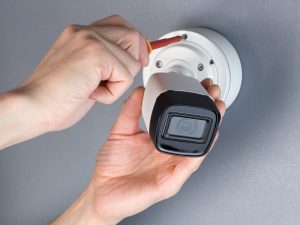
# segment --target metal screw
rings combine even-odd
[[[156,63],[156,67],[159,68],[161,68],[163,65],[162,61],[158,60]]]
[[[182,36],[183,40],[185,40],[189,37],[188,36],[187,34],[183,34]]]
[[[212,59],[209,61],[210,65],[213,65],[214,63],[214,61]]]
[[[199,71],[203,71],[204,67],[205,66],[201,63],[199,63],[197,68],[198,68]]]

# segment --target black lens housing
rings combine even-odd
[[[201,156],[205,155],[211,146],[220,122],[220,114],[213,100],[209,96],[200,94],[180,91],[173,91],[169,90],[160,94],[156,100],[151,117],[149,130],[150,136],[157,149],[162,152],[172,154],[184,156]],[[180,136],[168,135],[167,131],[169,126],[170,120],[173,115],[181,117],[204,120],[207,122],[201,138],[195,138]]]

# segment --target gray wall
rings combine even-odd
[[[29,74],[66,24],[73,23],[87,23],[114,13],[119,13],[125,17],[151,39],[173,30],[195,26],[206,26],[214,28],[227,36],[233,43],[241,56],[243,67],[243,84],[239,97],[227,114],[222,125],[220,138],[214,149],[202,166],[185,185],[177,196],[156,205],[145,211],[122,222],[121,224],[142,224],[146,225],[163,224],[181,225],[186,224],[228,225],[243,224],[282,224],[295,225],[300,223],[300,106],[299,102],[300,90],[298,82],[300,82],[299,64],[300,56],[300,0],[221,0],[169,1],[123,0],[117,1],[77,0],[53,0],[49,1],[33,0],[0,0],[0,93],[14,87]],[[104,141],[124,98],[113,105],[107,106],[99,104],[79,123],[70,129],[61,132],[48,134],[0,152],[0,225],[32,225],[45,224],[55,217],[77,197],[88,181],[93,168],[96,153]],[[136,79],[134,86],[141,85],[141,73]]]

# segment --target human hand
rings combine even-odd
[[[184,183],[200,165],[205,156],[194,158],[169,155],[160,152],[156,150],[148,134],[139,128],[139,120],[141,115],[141,111],[144,89],[140,87],[135,90],[122,106],[120,113],[107,139],[97,157],[96,166],[89,185],[79,198],[60,216],[51,225],[62,225],[69,224],[78,225],[83,224],[88,225],[92,224],[107,225],[111,225],[116,224],[123,219],[127,217],[135,214],[143,210],[157,202],[172,196],[176,194]],[[212,84],[212,80],[205,79],[202,84],[214,100],[223,118],[225,111],[225,106],[224,102],[220,100],[220,90],[218,86]],[[219,137],[217,132],[214,142]]]
[[[17,89],[17,93],[25,95],[31,99],[34,106],[41,118],[35,118],[35,120],[42,120],[47,127],[45,131],[51,131],[58,130],[70,127],[82,118],[97,101],[107,104],[112,103],[122,95],[132,82],[134,77],[138,72],[140,68],[148,63],[148,52],[145,38],[126,21],[122,17],[115,15],[95,22],[87,26],[77,25],[67,26],[37,67],[33,72]]]
[[[90,185],[91,190],[93,190],[93,199],[92,204],[97,216],[108,224],[115,224],[127,217],[137,213],[157,202],[175,195],[190,175],[199,167],[205,156],[197,158],[182,157],[161,153],[156,150],[148,134],[139,128],[139,119],[141,115],[141,107],[144,89],[138,87],[124,104],[118,117],[106,141],[97,157],[96,167]],[[214,100],[222,116],[225,114],[225,104],[220,99],[220,91],[218,85],[213,85],[211,79],[206,79],[202,83]]]

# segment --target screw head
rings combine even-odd
[[[162,61],[158,60],[156,63],[156,67],[158,68],[162,68],[163,64]]]
[[[204,67],[205,66],[201,63],[199,63],[197,67],[199,71],[203,71]]]

